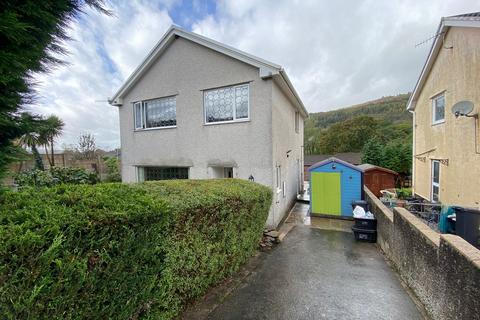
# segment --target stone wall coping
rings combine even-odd
[[[450,246],[457,251],[469,261],[473,263],[480,270],[480,250],[479,250],[469,243],[462,238],[458,236],[450,234],[443,234],[439,237]]]
[[[480,319],[480,306],[478,298],[480,294],[480,251],[462,238],[456,235],[438,233],[429,227],[423,220],[404,208],[398,207],[392,209],[388,208],[365,187],[365,196],[372,209],[380,218],[377,225],[378,233],[378,244],[380,248],[393,263],[396,267],[401,277],[413,291],[428,312],[429,318],[442,320],[453,319]]]
[[[409,223],[413,227],[424,237],[432,243],[438,248],[440,245],[440,234],[432,230],[431,228],[410,212],[404,208],[397,207],[393,210]]]
[[[393,223],[393,215],[392,211],[388,209],[388,207],[381,202],[365,185],[364,190],[367,194],[368,198],[372,200],[374,203],[390,221],[391,222]]]

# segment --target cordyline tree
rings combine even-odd
[[[43,124],[40,130],[41,135],[47,158],[49,162],[50,167],[55,166],[54,147],[54,139],[61,135],[63,130],[64,124],[63,120],[54,115],[51,115],[43,121]]]
[[[46,72],[63,61],[58,58],[58,54],[67,54],[66,50],[61,45],[63,41],[68,39],[67,33],[68,25],[83,12],[85,8],[90,7],[108,15],[112,13],[104,8],[104,0],[60,0],[46,1],[33,0],[17,1],[1,0],[0,5],[0,176],[5,173],[6,166],[17,158],[21,148],[14,142],[24,135],[27,126],[23,125],[20,112],[23,105],[34,103],[35,98],[32,74],[40,72]]]

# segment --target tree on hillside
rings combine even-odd
[[[25,0],[23,1],[0,1],[0,141],[0,175],[4,173],[7,165],[14,160],[21,150],[14,142],[18,139],[29,132],[24,130],[29,126],[22,123],[22,117],[20,113],[22,105],[34,103],[33,76],[35,72],[46,72],[61,62],[57,54],[65,54],[66,50],[62,46],[62,41],[68,39],[66,31],[70,22],[74,20],[88,6],[106,14],[111,14],[105,9],[103,0],[65,0],[47,1]]]
[[[46,155],[48,160],[51,167],[55,166],[54,147],[54,142],[55,138],[56,138],[62,134],[64,123],[61,119],[54,115],[52,115],[44,120],[43,127],[41,133],[43,139]],[[50,152],[50,157],[49,154],[49,150]]]
[[[411,173],[412,157],[412,151],[411,142],[408,140],[403,140],[399,139],[390,141],[386,144],[382,144],[377,138],[371,138],[365,145],[362,152],[363,152],[362,161],[364,163],[368,163],[389,169],[399,173],[402,180]]]
[[[378,127],[378,121],[371,117],[365,116],[360,116],[335,124],[331,126],[320,135],[319,146],[320,153],[327,154],[331,154],[341,152],[356,152],[361,151],[365,143],[376,134],[376,131]]]
[[[369,139],[365,144],[362,151],[362,163],[366,163],[374,165],[381,166],[385,163],[383,158],[384,154],[383,146],[382,144],[377,137],[372,137],[374,138]]]

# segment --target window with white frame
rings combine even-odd
[[[295,132],[298,133],[299,133],[300,117],[298,110],[296,113],[295,111]]]
[[[440,161],[438,160],[432,160],[432,181],[431,185],[432,185],[431,197],[431,201],[434,202],[438,202],[439,200],[440,180]]]
[[[249,84],[241,84],[243,85],[232,86],[203,91],[204,93],[205,123],[230,122],[249,120]]]
[[[176,97],[174,96],[142,101],[134,103],[135,127],[136,130],[155,128],[170,127],[176,126]]]
[[[433,116],[432,120],[432,124],[436,124],[441,123],[445,121],[445,96],[446,95],[442,94],[438,96],[433,98],[432,105],[432,116]]]

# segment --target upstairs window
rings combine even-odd
[[[445,121],[445,96],[446,95],[442,94],[438,96],[434,98],[433,97],[433,101],[432,108],[433,108],[432,113],[433,115],[432,124],[436,124],[441,123]]]
[[[204,91],[205,123],[232,122],[249,120],[249,84],[244,84],[242,85],[226,87]]]
[[[149,100],[134,103],[135,127],[136,130],[155,128],[170,127],[176,126],[176,97],[166,97],[162,98]]]

